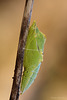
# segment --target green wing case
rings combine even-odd
[[[38,30],[37,25],[36,27],[36,22],[34,21],[31,27],[30,27],[27,39],[24,53],[24,59],[23,63],[24,67],[24,71],[22,77],[21,86],[21,90],[23,94],[31,85],[34,81],[36,77],[40,67],[41,63],[43,60],[43,56],[44,44],[46,40],[46,38],[44,34]]]

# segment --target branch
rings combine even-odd
[[[15,69],[14,73],[13,82],[11,93],[10,98],[9,100],[19,100],[19,94],[21,79],[22,73],[23,61],[24,53],[24,49],[22,48],[25,48],[26,40],[28,33],[29,26],[31,17],[32,9],[34,0],[26,0],[26,2],[24,12],[22,24],[21,29],[19,41],[17,55]]]

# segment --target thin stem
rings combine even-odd
[[[24,12],[22,24],[21,29],[19,41],[17,55],[15,68],[13,82],[11,93],[10,98],[9,100],[19,100],[19,94],[21,79],[22,73],[23,61],[24,53],[24,49],[22,48],[25,48],[26,40],[28,33],[29,26],[31,17],[32,9],[34,0],[26,0]]]

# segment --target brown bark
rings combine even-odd
[[[26,2],[24,12],[22,24],[21,29],[19,41],[17,55],[15,69],[14,73],[13,82],[11,93],[10,98],[9,100],[19,100],[19,94],[21,79],[22,73],[23,61],[24,53],[24,49],[22,48],[25,48],[26,40],[28,33],[29,26],[31,17],[32,9],[34,0],[26,0]]]

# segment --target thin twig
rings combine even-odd
[[[10,98],[9,100],[19,100],[19,94],[21,79],[22,73],[23,61],[24,53],[24,49],[22,48],[25,48],[26,40],[28,33],[29,26],[31,17],[32,9],[34,0],[26,0],[24,12],[22,24],[21,29],[19,41],[17,55],[15,68],[13,82],[11,93]]]

